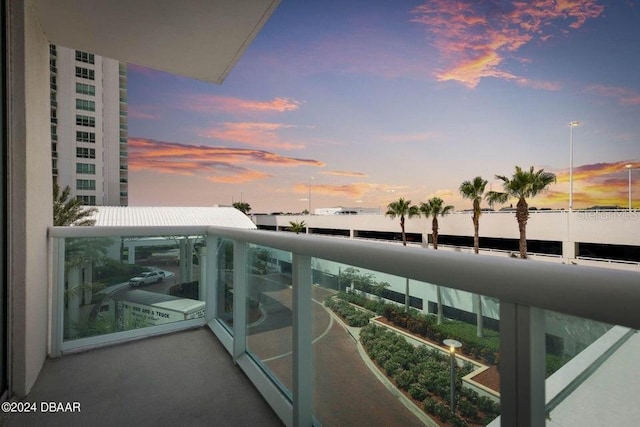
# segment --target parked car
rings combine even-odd
[[[159,270],[153,270],[155,271],[143,272],[137,276],[130,279],[129,284],[131,287],[135,287],[148,284],[155,283],[160,283],[164,278],[164,272]]]

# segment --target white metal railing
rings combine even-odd
[[[640,330],[640,317],[636,315],[640,302],[640,274],[633,272],[560,264],[541,264],[534,261],[442,251],[428,251],[418,247],[381,244],[359,240],[339,239],[328,236],[281,233],[220,227],[55,227],[48,230],[51,237],[207,235],[207,288],[215,287],[215,249],[218,238],[230,239],[234,245],[234,304],[233,333],[222,327],[217,312],[216,292],[208,292],[207,321],[232,356],[287,425],[311,425],[313,402],[311,364],[313,353],[310,331],[312,321],[310,308],[311,258],[319,258],[500,299],[501,422],[505,425],[544,425],[545,407],[544,370],[544,309]],[[285,251],[292,253],[293,292],[293,397],[291,402],[269,378],[247,352],[246,334],[247,318],[243,295],[247,295],[248,279],[246,269],[248,243]],[[54,319],[60,319],[61,302],[60,295],[61,273],[54,268],[54,297]],[[54,253],[54,264],[60,265],[60,256]],[[62,339],[54,334],[53,340]]]

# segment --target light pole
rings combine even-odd
[[[631,211],[632,209],[632,193],[631,180],[631,176],[632,164],[628,164],[624,166],[628,169],[628,210]]]
[[[446,339],[442,342],[449,348],[450,356],[450,404],[451,412],[455,414],[455,408],[456,404],[455,399],[455,380],[456,368],[455,353],[456,349],[463,347],[459,341],[451,339]]]
[[[573,209],[573,128],[579,126],[580,122],[578,121],[572,121],[569,123],[570,129],[570,152],[569,181],[570,185],[569,196],[569,211],[571,212]]]
[[[311,181],[315,178],[311,177],[309,178],[308,187],[308,214],[311,215]]]

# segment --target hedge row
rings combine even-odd
[[[369,313],[355,308],[347,302],[343,300],[326,297],[324,304],[342,318],[349,326],[356,327],[361,327],[367,325],[371,317],[374,317]]]
[[[429,349],[425,346],[415,347],[407,342],[403,337],[384,328],[373,325],[369,325],[361,330],[360,339],[369,356],[392,378],[400,389],[404,390],[414,399],[423,403],[423,410],[444,422],[448,422],[455,426],[465,426],[469,422],[489,422],[499,414],[499,407],[493,401],[470,390],[462,388],[462,377],[470,372],[474,367],[465,363],[463,367],[457,370],[456,385],[458,400],[456,414],[452,414],[448,404],[450,395],[450,363],[448,357],[438,351]]]
[[[357,294],[340,292],[337,297],[383,316],[394,325],[431,340],[440,344],[445,338],[454,339],[463,342],[462,353],[476,360],[495,365],[499,365],[499,333],[490,329],[484,329],[484,338],[477,337],[476,326],[458,321],[446,320],[439,326],[435,316],[421,313],[414,309],[410,309],[408,313],[404,311],[404,307],[396,304],[386,303]],[[548,377],[570,360],[569,356],[558,356],[546,354],[546,376]]]

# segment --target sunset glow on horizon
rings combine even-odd
[[[300,212],[311,204],[312,208],[340,206],[383,207],[402,196],[419,203],[437,195],[460,210],[472,207],[457,191],[461,183],[478,175],[488,180],[493,191],[502,189],[495,175],[511,176],[515,166],[540,168],[556,174],[557,182],[545,193],[530,201],[531,207],[568,208],[570,121],[579,120],[581,125],[573,128],[574,207],[628,205],[629,185],[627,164],[631,164],[633,205],[640,209],[640,40],[640,1],[542,0],[527,2],[456,0],[419,1],[282,2],[222,85],[209,84],[133,65],[128,69],[129,153],[129,204],[133,206],[190,206],[227,205],[241,200],[250,204],[253,212]]]

